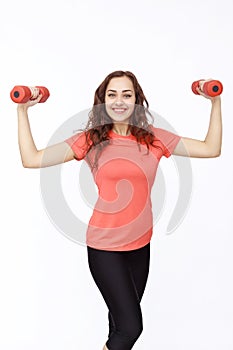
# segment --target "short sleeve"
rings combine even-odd
[[[153,131],[156,138],[160,140],[164,148],[163,151],[163,155],[168,158],[169,157],[170,157],[181,138],[181,136],[167,130],[161,128],[157,128],[153,127]]]
[[[85,132],[80,132],[64,140],[72,149],[74,152],[77,158],[77,160],[82,160],[85,156],[87,153],[89,146],[87,143],[86,138]]]

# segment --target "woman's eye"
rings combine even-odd
[[[115,94],[111,94],[113,93],[109,94],[108,93],[108,97],[115,97]],[[129,94],[123,96],[126,98],[131,98],[131,95],[127,95]]]

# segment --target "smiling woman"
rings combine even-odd
[[[62,142],[38,151],[33,140],[28,119],[27,109],[40,101],[41,95],[34,100],[18,106],[19,136],[19,144],[22,162],[25,167],[39,167],[50,166],[75,159],[80,160],[84,159],[90,167],[99,195],[87,227],[86,238],[88,261],[92,276],[108,307],[109,327],[108,339],[103,349],[130,350],[142,333],[143,327],[142,313],[140,304],[146,285],[149,271],[150,253],[150,242],[153,230],[153,223],[151,199],[151,192],[154,182],[159,162],[162,156],[169,157],[173,154],[182,156],[205,157],[215,157],[220,155],[222,135],[221,112],[220,96],[211,98],[203,93],[201,86],[197,87],[198,93],[211,100],[212,105],[209,128],[204,141],[179,136],[167,130],[158,128],[153,125],[153,117],[149,111],[149,104],[134,74],[130,72],[117,71],[108,75],[96,90],[94,98],[94,104],[89,116],[85,129],[70,137]],[[152,124],[148,119],[149,115],[152,119]]]

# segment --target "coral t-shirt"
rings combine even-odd
[[[141,143],[139,148],[136,139],[132,134],[125,136],[117,134],[113,130],[109,131],[110,142],[102,151],[98,159],[98,168],[91,173],[98,188],[98,197],[91,217],[88,224],[86,235],[86,245],[100,250],[121,251],[125,251],[138,249],[144,246],[150,242],[153,230],[153,221],[151,197],[151,191],[155,178],[159,162],[162,156],[169,157],[172,153],[181,138],[181,137],[169,131],[151,126],[156,138],[154,142],[155,147],[149,145],[149,153],[145,144]],[[85,133],[81,132],[65,140],[70,146],[77,157],[77,160],[86,159],[87,149]]]

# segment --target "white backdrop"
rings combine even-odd
[[[192,200],[185,219],[172,235],[165,234],[177,194],[171,174],[176,176],[171,159],[162,159],[160,167],[169,170],[166,174],[168,196],[165,210],[154,230],[151,246],[151,268],[148,282],[142,302],[144,330],[134,348],[138,350],[150,349],[229,350],[233,348],[233,320],[232,247],[233,243],[232,204],[232,120],[233,4],[231,0],[195,0],[190,1],[180,0],[109,1],[43,0],[36,2],[25,0],[13,1],[1,5],[0,14],[1,64],[0,68],[1,158],[1,204],[0,269],[0,347],[5,350],[50,350],[101,349],[106,341],[108,330],[106,306],[89,272],[85,247],[76,244],[62,235],[50,221],[43,207],[40,191],[40,169],[23,169],[18,152],[16,106],[9,98],[9,93],[14,85],[46,85],[52,93],[48,101],[30,110],[31,129],[38,149],[45,147],[50,137],[59,126],[76,113],[92,106],[95,90],[107,74],[115,70],[130,70],[137,76],[152,109],[168,120],[182,136],[204,139],[208,128],[210,109],[210,102],[192,93],[190,87],[192,82],[200,78],[213,78],[221,80],[225,86],[222,98],[223,122],[223,141],[221,157],[209,159],[191,159],[194,180]],[[63,165],[66,172],[75,168],[75,161]]]

